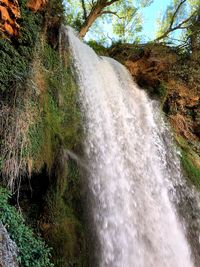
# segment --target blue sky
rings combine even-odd
[[[148,7],[143,9],[142,13],[144,21],[143,26],[143,30],[142,34],[146,37],[145,40],[145,41],[152,40],[155,38],[156,26],[156,21],[160,14],[162,14],[163,15],[165,11],[167,6],[171,3],[171,0],[154,0],[154,2]]]

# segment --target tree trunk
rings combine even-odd
[[[84,38],[89,29],[97,18],[101,15],[101,10],[102,12],[103,7],[99,6],[100,7],[96,7],[92,9],[84,24],[81,28],[79,33],[79,37],[82,38]]]
[[[104,8],[105,8],[109,6],[120,0],[98,0],[94,5],[91,10],[89,15],[87,17],[84,24],[82,26],[80,30],[79,35],[80,38],[84,38],[87,32],[97,18],[103,14],[109,13],[113,13],[114,12],[107,11],[103,12]],[[84,1],[82,1],[83,11],[86,12],[84,5]]]

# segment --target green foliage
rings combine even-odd
[[[192,182],[194,185],[200,188],[200,170],[195,163],[199,161],[199,157],[198,155],[193,148],[194,148],[186,139],[181,136],[176,136],[176,139],[181,149],[181,160],[182,166],[188,177]]]
[[[168,6],[162,19],[158,19],[158,27],[157,34],[158,40],[166,41],[171,45],[175,46],[179,46],[187,51],[190,56],[191,60],[199,61],[200,57],[199,50],[199,42],[200,20],[200,2],[197,0],[173,0]]]
[[[185,151],[183,150],[182,149],[181,158],[181,159],[183,167],[187,174],[189,179],[191,179],[191,180],[194,184],[195,185],[200,188],[200,169],[196,167],[191,159],[191,155]]]
[[[27,130],[22,133],[26,141],[25,146],[17,146],[17,152],[24,163],[23,168],[27,174],[27,166],[30,173],[36,171],[40,172],[44,166],[52,173],[55,167],[56,156],[60,147],[79,151],[82,138],[81,115],[77,98],[77,88],[75,80],[71,70],[69,54],[66,52],[62,59],[58,51],[53,48],[47,42],[42,35],[42,40],[38,38],[41,27],[42,19],[40,15],[30,12],[25,6],[26,1],[19,1],[22,6],[21,34],[19,40],[15,40],[15,45],[4,40],[0,41],[2,60],[0,64],[0,76],[2,84],[1,88],[8,96],[14,85],[20,83],[19,89],[21,93],[16,95],[16,107],[17,113],[22,114],[25,119],[21,125],[25,125]],[[55,175],[55,181],[52,181],[46,198],[47,204],[46,206],[47,210],[44,215],[47,217],[47,224],[51,225],[45,237],[54,249],[52,253],[54,257],[55,264],[60,267],[67,266],[88,266],[83,264],[85,244],[84,230],[79,218],[81,211],[79,184],[79,175],[77,165],[72,168],[58,168]],[[0,219],[4,223],[12,238],[16,243],[20,250],[19,260],[22,267],[45,267],[52,266],[49,261],[50,251],[45,245],[40,238],[35,237],[30,228],[26,227],[23,219],[14,208],[7,204],[8,193],[0,190]],[[53,15],[63,14],[63,7],[60,1],[51,0],[50,5],[53,9]],[[0,157],[0,165],[2,164]]]
[[[11,238],[16,244],[19,250],[18,261],[21,267],[51,267],[53,266],[50,262],[51,253],[49,248],[45,244],[40,237],[36,237],[31,229],[27,226],[26,226],[23,218],[21,214],[17,212],[15,208],[8,204],[8,201],[11,196],[9,192],[5,189],[0,187],[0,220],[6,228],[9,233]]]
[[[91,40],[87,42],[88,45],[93,48],[96,53],[101,56],[108,56],[108,49],[101,44],[101,43],[94,40]]]
[[[163,105],[166,100],[168,93],[167,87],[165,83],[163,82],[161,82],[155,89],[154,91],[155,95],[159,98],[161,102],[161,106],[163,106]]]
[[[119,3],[119,7],[118,16],[120,17],[113,17],[113,21],[115,26],[113,28],[113,33],[116,34],[122,43],[129,42],[135,42],[137,38],[139,38],[138,34],[142,31],[142,22],[140,14],[138,12],[138,8],[133,5],[133,1],[131,0],[127,0],[129,1],[124,1],[121,3]]]
[[[65,9],[64,4],[62,0],[50,0],[49,3],[49,10],[50,8],[52,15],[55,17],[56,16],[60,18],[63,23],[65,21],[65,17],[64,12],[65,14]]]
[[[145,0],[141,1],[129,0],[120,0],[113,2],[110,6],[104,7],[101,11],[101,16],[97,18],[90,28],[89,37],[91,32],[93,37],[95,37],[98,42],[100,41],[105,44],[108,44],[109,42],[108,38],[112,39],[112,41],[116,41],[120,39],[123,42],[139,42],[141,38],[140,38],[139,34],[142,29],[142,21],[140,11],[143,8],[149,5],[154,1],[150,0]],[[98,6],[109,2],[111,1],[93,1],[87,0],[83,1],[75,0],[66,1],[67,24],[73,27],[78,31],[79,31],[85,23],[85,16],[88,17],[97,5]],[[108,30],[104,30],[105,24],[109,25]],[[84,11],[83,4],[84,1],[85,10]],[[112,35],[110,38],[110,32]]]
[[[0,94],[5,91],[9,94],[18,83],[24,83],[30,73],[30,62],[32,61],[35,43],[36,43],[38,38],[38,34],[41,30],[42,18],[40,14],[35,14],[27,9],[25,5],[27,1],[19,1],[21,13],[22,17],[20,23],[20,37],[16,40],[11,41],[2,39],[0,41],[0,59],[1,57],[0,66]]]

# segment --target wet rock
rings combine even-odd
[[[5,227],[0,223],[0,267],[17,267],[19,266],[17,262],[17,248],[16,244],[12,241]]]

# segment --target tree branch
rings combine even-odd
[[[120,1],[118,0],[112,0],[110,1],[109,2],[108,0],[107,5],[110,5],[114,3],[115,2]]]
[[[85,1],[83,0],[81,0],[81,3],[83,11],[83,17],[86,22],[87,19],[87,12],[85,4]]]
[[[120,0],[98,0],[96,1],[92,1],[94,4],[91,9],[89,14],[84,14],[85,21],[80,30],[79,34],[80,38],[83,38],[91,26],[97,18],[103,14],[108,14],[108,13],[116,15],[118,15],[114,12],[106,11],[106,10],[104,11],[105,8]],[[86,8],[84,8],[85,4],[84,0],[81,0],[82,6],[83,6],[83,10],[86,11]]]
[[[181,2],[180,3],[177,7],[172,17],[171,22],[169,28],[170,30],[172,28],[174,21],[175,18],[178,12],[181,7],[187,0],[184,0]]]
[[[190,27],[190,25],[184,26],[184,24],[185,24],[191,20],[193,16],[198,12],[196,11],[192,13],[191,16],[190,16],[186,19],[180,23],[176,26],[172,28],[172,27],[170,28],[169,26],[169,29],[162,35],[154,40],[155,41],[159,41],[168,36],[168,34],[176,30],[181,29],[186,29]]]
[[[106,11],[103,11],[99,14],[102,15],[107,14],[111,14],[116,16],[120,19],[122,19],[126,17],[121,17],[116,13],[118,12],[108,11],[110,10]]]
[[[98,1],[97,1],[96,5],[101,6],[102,6],[102,9],[113,4],[114,3],[120,1],[118,0],[109,0],[111,1],[105,0],[100,0]]]

